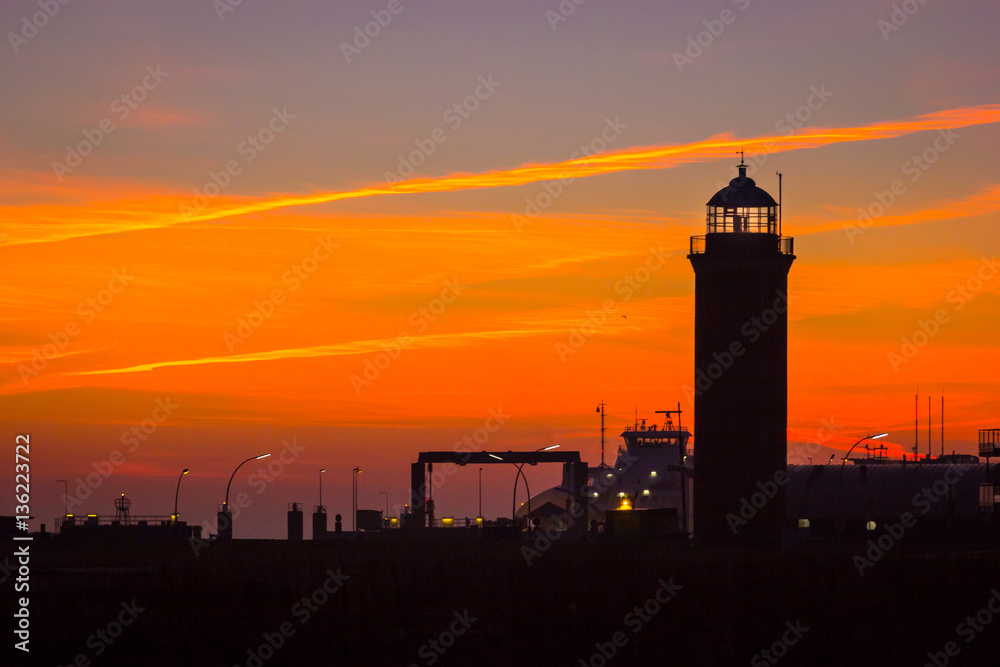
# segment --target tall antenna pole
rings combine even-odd
[[[605,411],[604,413],[605,404],[602,400],[598,407],[601,417],[601,467],[605,467]]]
[[[931,453],[932,441],[931,418],[931,397],[932,396],[928,395],[928,460],[930,460],[932,455]]]
[[[779,179],[779,217],[778,221],[779,223],[778,230],[779,240],[782,233],[782,217],[783,213],[782,198],[782,176],[781,172],[776,172]]]
[[[945,455],[944,442],[944,397],[942,393],[941,400],[941,413],[940,418],[941,426],[940,424],[941,438],[941,455],[944,456]]]

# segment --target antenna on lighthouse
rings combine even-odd
[[[779,180],[779,212],[778,221],[779,223],[778,230],[779,240],[782,233],[782,217],[783,213],[782,198],[782,172],[776,172]]]

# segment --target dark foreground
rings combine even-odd
[[[33,543],[30,582],[31,660],[12,650],[13,581],[4,581],[4,655],[3,664],[93,665],[644,665],[648,664],[715,665],[990,665],[1000,661],[1000,615],[990,610],[1000,608],[1000,551],[974,547],[931,547],[898,543],[860,576],[853,560],[866,546],[817,544],[787,549],[712,551],[672,542],[634,541],[581,543],[557,542],[527,565],[520,543],[510,541],[360,540],[319,542],[243,541],[213,544],[196,557],[188,544],[94,544],[51,540]]]

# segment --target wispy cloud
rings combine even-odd
[[[275,197],[225,209],[205,212],[191,219],[202,221],[289,207],[333,202],[341,200],[392,194],[413,194],[523,185],[542,181],[566,178],[580,178],[632,170],[665,169],[683,164],[731,157],[735,150],[744,149],[752,153],[771,153],[813,148],[839,143],[893,138],[917,132],[1000,122],[1000,104],[942,111],[904,120],[850,128],[806,129],[794,135],[765,136],[753,138],[737,138],[727,133],[692,143],[651,147],[638,147],[555,163],[526,165],[513,169],[474,174],[455,174],[443,177],[413,179],[397,183],[392,187],[364,188],[352,191],[317,193],[305,196]]]
[[[905,225],[981,216],[1000,211],[1000,185],[990,185],[976,193],[959,199],[946,199],[926,208],[873,218],[869,221],[865,218],[866,226],[883,227]],[[797,236],[843,229],[846,225],[857,225],[859,215],[856,211],[846,211],[847,220],[842,219],[820,221],[807,225],[802,225],[802,219],[797,219]]]
[[[647,147],[635,147],[582,158],[547,164],[527,164],[516,168],[482,173],[458,173],[440,177],[411,179],[388,186],[368,187],[346,191],[319,192],[307,195],[284,195],[241,201],[237,198],[220,199],[214,207],[183,219],[176,209],[178,202],[171,204],[158,196],[155,203],[126,201],[103,205],[88,204],[85,210],[75,211],[59,210],[58,218],[79,223],[72,225],[40,225],[38,233],[29,233],[22,221],[10,221],[8,214],[19,210],[8,208],[1,225],[12,230],[11,244],[53,241],[80,236],[162,227],[189,222],[203,222],[281,209],[388,195],[435,193],[514,186],[564,178],[581,178],[633,170],[666,169],[684,164],[729,158],[737,148],[753,153],[775,153],[821,147],[834,144],[889,139],[920,132],[1000,122],[1000,103],[947,110],[900,120],[855,127],[835,128],[806,128],[793,135],[770,135],[748,138],[738,138],[728,133],[691,143]],[[40,214],[47,218],[55,212],[42,210]]]
[[[233,355],[156,362],[119,368],[77,372],[72,375],[100,375],[144,372],[169,367],[229,363],[240,363],[321,357],[364,354],[383,351],[387,345],[398,344],[397,338],[359,341],[299,348],[281,349]],[[526,329],[470,332],[414,336],[407,349],[449,348],[471,344],[478,341],[502,340],[551,333],[560,333],[562,329]]]

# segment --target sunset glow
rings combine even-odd
[[[213,520],[233,467],[248,456],[296,441],[306,449],[254,501],[243,535],[281,536],[287,502],[315,503],[317,469],[332,513],[351,506],[351,470],[361,465],[361,506],[402,505],[417,451],[450,448],[501,414],[482,450],[534,450],[556,442],[594,464],[600,459],[595,404],[606,401],[610,453],[625,425],[679,405],[698,445],[689,390],[693,380],[694,274],[687,258],[690,236],[704,233],[706,201],[732,178],[743,150],[752,177],[776,198],[782,172],[783,234],[795,237],[796,261],[789,274],[789,462],[837,460],[862,436],[885,431],[889,456],[976,451],[977,429],[1000,427],[1000,266],[998,262],[1000,103],[996,57],[959,49],[986,20],[963,9],[944,27],[949,8],[926,4],[905,28],[886,41],[874,25],[889,6],[847,3],[867,17],[861,33],[841,22],[836,6],[809,8],[809,25],[829,25],[830,35],[793,38],[803,62],[775,55],[775,36],[796,32],[778,9],[755,5],[683,72],[672,58],[701,27],[705,7],[692,2],[674,16],[653,2],[632,18],[615,6],[587,3],[554,31],[536,6],[477,10],[495,17],[497,34],[470,44],[482,17],[458,2],[446,9],[413,4],[350,63],[338,46],[375,5],[343,3],[294,12],[245,2],[221,22],[207,2],[167,21],[158,8],[69,7],[15,54],[8,47],[6,84],[20,99],[0,127],[0,274],[3,280],[0,399],[8,432],[33,434],[39,522],[64,513],[60,479],[70,480],[70,492],[117,449],[125,459],[75,510],[103,513],[125,489],[143,514],[170,514],[179,472],[188,467],[179,514],[194,523]],[[443,516],[475,516],[476,475],[470,466],[434,492]],[[490,516],[509,512],[512,472],[493,465],[482,481]],[[72,169],[56,169],[98,128],[105,117],[114,123]],[[557,466],[527,468],[533,491],[559,483]],[[123,117],[111,102],[143,85],[145,98]],[[0,25],[16,26],[31,4],[0,9]],[[950,56],[916,43],[928,24]],[[296,45],[278,48],[267,36],[292,29]],[[500,85],[475,99],[478,80],[493,73]],[[158,63],[167,74],[155,86],[143,77]],[[248,475],[278,461],[278,456],[245,466]],[[266,137],[248,160],[246,137]],[[84,49],[80,30],[103,51]]]

